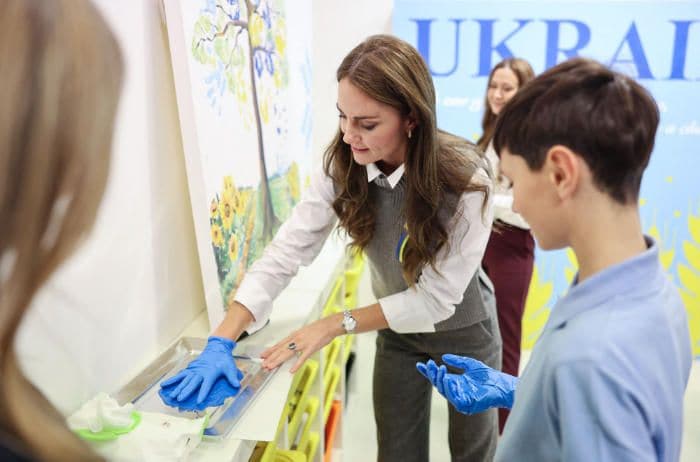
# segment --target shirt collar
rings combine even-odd
[[[372,182],[379,178],[386,179],[391,189],[395,188],[403,176],[405,169],[405,167],[403,163],[393,172],[388,176],[387,176],[377,167],[375,163],[371,163],[366,165],[367,176],[368,178],[368,182]]]
[[[659,261],[658,246],[651,237],[645,236],[647,250],[642,253],[620,263],[612,266],[579,283],[577,274],[567,294],[558,301],[552,310],[549,320],[545,329],[555,329],[562,326],[571,319],[589,310],[597,309],[602,303],[609,301],[622,294],[635,293],[638,297],[657,289],[665,276]]]

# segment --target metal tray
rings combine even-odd
[[[176,374],[200,354],[206,344],[206,339],[188,337],[182,338],[150,364],[131,381],[114,394],[115,399],[123,405],[130,401],[137,410],[160,413],[193,419],[209,415],[209,423],[203,434],[207,437],[220,438],[228,434],[252,402],[260,393],[267,384],[275,371],[268,371],[262,368],[261,360],[245,355],[235,354],[234,357],[239,370],[245,375],[241,381],[241,391],[235,396],[227,399],[221,406],[207,408],[202,411],[180,411],[163,403],[158,393],[160,382]]]

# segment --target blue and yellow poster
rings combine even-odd
[[[492,67],[503,58],[514,56],[527,59],[538,73],[572,56],[590,57],[634,77],[654,94],[661,111],[661,119],[653,155],[642,184],[640,207],[644,230],[660,243],[662,263],[679,287],[688,313],[694,353],[700,356],[700,0],[672,1],[522,1],[396,0],[392,32],[418,48],[428,64],[437,88],[438,121],[441,128],[473,140],[479,136],[487,77]],[[531,348],[557,299],[565,293],[578,267],[571,250],[543,253],[538,249],[523,325],[523,348]]]

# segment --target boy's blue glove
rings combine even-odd
[[[441,395],[445,396],[443,384],[444,378],[447,373],[446,366],[443,365],[439,366],[431,359],[424,364],[419,362],[415,364],[419,372],[431,382]]]
[[[450,366],[464,370],[462,374],[448,374],[445,366],[438,366],[431,360],[424,364],[418,362],[417,367],[420,373],[430,380],[440,393],[461,412],[467,414],[475,414],[494,407],[511,408],[513,404],[518,378],[490,368],[480,361],[471,358],[448,354],[443,356],[443,361]]]
[[[237,391],[240,387],[240,379],[242,375],[237,368],[232,352],[237,343],[232,340],[224,337],[210,336],[204,351],[183,370],[169,379],[161,383],[161,388],[168,390],[168,397],[177,402],[183,402],[199,388],[196,404],[200,404],[204,402],[215,383],[222,376],[226,378],[230,386]],[[168,389],[176,385],[173,390]]]

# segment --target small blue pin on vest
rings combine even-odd
[[[408,241],[408,235],[407,230],[405,224],[404,229],[401,234],[398,241],[396,249],[396,258],[403,264],[403,260],[405,248]]]

